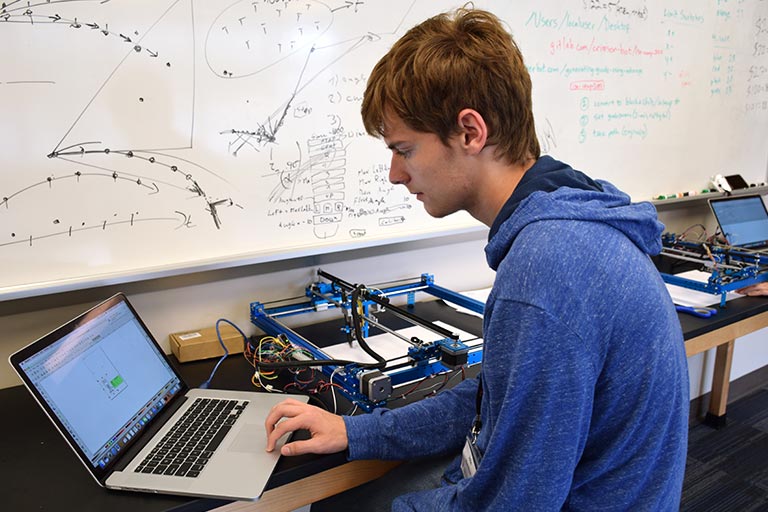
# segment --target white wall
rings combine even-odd
[[[127,284],[118,288],[126,292],[151,330],[168,352],[168,333],[213,325],[218,318],[224,317],[236,323],[246,332],[252,332],[248,308],[249,303],[256,300],[264,302],[303,294],[304,287],[312,281],[317,269],[321,268],[349,281],[368,284],[417,276],[424,272],[434,274],[438,284],[456,290],[466,290],[490,286],[495,275],[487,267],[484,256],[485,232],[453,237],[338,253],[152,281]],[[6,361],[9,354],[115,292],[118,286],[12,301],[0,302],[0,356]],[[736,379],[768,364],[768,328],[738,339],[735,350],[731,378]],[[714,350],[689,358],[691,399],[710,391],[714,359]],[[699,204],[660,211],[660,217],[672,231],[679,231],[696,222],[701,222],[707,207]],[[21,384],[6,362],[0,366],[0,388]]]

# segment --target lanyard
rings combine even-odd
[[[476,398],[476,415],[472,425],[471,431],[466,440],[461,457],[461,467],[462,475],[466,478],[472,477],[477,471],[483,458],[482,454],[477,446],[477,438],[482,426],[481,417],[481,407],[483,390],[482,387],[482,381],[478,375],[478,388]]]
[[[476,396],[476,415],[472,425],[471,434],[473,438],[473,441],[476,441],[478,435],[482,427],[481,414],[481,407],[483,392],[483,388],[482,381],[480,376],[478,376],[478,388]]]

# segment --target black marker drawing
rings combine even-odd
[[[0,73],[0,108],[30,122],[18,131],[18,143],[0,153],[0,194],[0,253],[33,262],[54,251],[74,262],[92,246],[105,251],[94,262],[82,263],[85,272],[118,271],[138,265],[161,265],[183,253],[211,260],[249,251],[272,250],[320,241],[357,240],[393,231],[412,217],[414,201],[387,182],[387,150],[363,131],[359,116],[360,102],[372,61],[387,49],[413,9],[415,0],[392,0],[390,4],[344,0],[207,0],[133,0],[129,3],[99,0],[15,1],[0,5],[0,42],[23,41],[15,61],[29,63],[22,74],[15,63]],[[157,251],[140,262],[113,260],[112,248],[139,247],[145,243]],[[37,268],[34,279],[56,279]]]
[[[96,21],[88,22],[78,21],[77,17],[71,18],[62,17],[58,13],[52,14],[36,13],[32,8],[43,7],[49,7],[56,4],[67,3],[68,0],[60,0],[34,4],[28,2],[26,7],[13,7],[18,1],[4,3],[0,9],[0,23],[20,23],[34,25],[54,25],[78,29],[84,29],[92,31],[106,37],[112,38],[124,44],[131,44],[134,52],[139,53],[144,52],[150,57],[155,58],[159,56],[158,52],[148,48],[144,48],[139,44],[135,43],[130,36],[110,31],[107,24],[102,28]]]
[[[326,33],[333,23],[333,12],[322,2],[314,0],[303,0],[299,2],[269,2],[259,3],[248,0],[242,0],[229,6],[216,17],[206,35],[205,50],[205,60],[211,72],[220,77],[234,79],[245,78],[263,72],[311,45]]]
[[[324,239],[332,237],[336,235],[345,207],[345,193],[346,151],[339,138],[332,136],[314,138],[308,142],[309,169],[314,203],[314,214],[313,219],[314,233],[317,238]]]
[[[95,224],[88,224],[84,223],[77,227],[70,226],[67,230],[55,232],[37,236],[33,235],[29,235],[22,239],[8,242],[0,242],[0,247],[7,247],[22,244],[32,247],[34,242],[42,240],[67,236],[71,237],[73,233],[85,232],[95,230],[104,230],[108,227],[123,225],[127,225],[132,226],[139,223],[154,223],[159,222],[171,224],[176,229],[183,227],[192,227],[189,214],[181,212],[174,212],[177,213],[177,217],[157,218],[158,217],[136,219],[133,213],[128,219],[110,221],[104,220]],[[11,238],[18,236],[15,232]]]
[[[51,152],[47,155],[49,159],[58,159],[82,166],[111,171],[115,179],[133,179],[138,174],[115,170],[108,162],[99,164],[91,163],[90,157],[96,155],[103,156],[135,158],[143,163],[152,164],[153,170],[165,169],[165,176],[144,175],[135,179],[154,184],[153,195],[162,191],[156,184],[161,183],[171,188],[190,191],[201,200],[201,205],[210,215],[215,226],[220,229],[221,223],[219,208],[224,204],[236,204],[231,198],[221,199],[212,199],[206,193],[198,177],[187,169],[176,164],[177,159],[205,172],[210,177],[225,181],[220,175],[189,160],[170,154],[172,150],[191,148],[194,125],[194,79],[190,99],[191,114],[188,132],[187,143],[173,148],[141,149],[111,149],[99,141],[71,140],[76,129],[92,106],[105,91],[132,55],[144,50],[152,57],[157,57],[159,52],[141,46],[143,39],[178,5],[186,3],[179,0],[170,3],[144,34],[140,36],[138,31],[122,33],[110,31],[106,23],[103,29],[96,23],[80,23],[75,17],[70,24],[74,29],[86,26],[93,30],[98,30],[104,36],[117,36],[122,42],[130,44],[129,49],[76,118]],[[67,18],[58,15],[37,17],[34,13],[30,19],[34,21],[49,23],[68,22]],[[33,187],[32,185],[18,192],[8,195],[3,204],[8,207],[8,200]],[[4,13],[9,15],[8,21],[13,21],[14,12],[6,6]],[[194,18],[191,14],[191,3],[189,3],[190,21]],[[190,59],[194,62],[194,45]],[[170,62],[166,62],[166,68],[170,68]],[[144,98],[140,96],[139,101],[143,102]],[[89,176],[99,175],[92,172]],[[66,140],[71,142],[65,146]]]

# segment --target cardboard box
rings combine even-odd
[[[201,329],[170,334],[169,339],[172,352],[180,362],[184,362],[217,357],[221,357],[224,353],[217,336],[215,326]],[[222,323],[220,327],[221,336],[229,354],[242,353],[244,342],[243,338],[235,328],[228,324]]]

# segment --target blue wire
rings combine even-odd
[[[243,338],[245,344],[248,339],[242,330],[234,323],[224,318],[219,318],[215,325],[217,337],[220,344],[224,351],[224,355],[222,356],[214,367],[208,379],[199,386],[200,388],[205,389],[209,388],[212,380],[221,363],[228,357],[229,353],[220,333],[220,325],[222,321],[230,325],[238,331]]]

